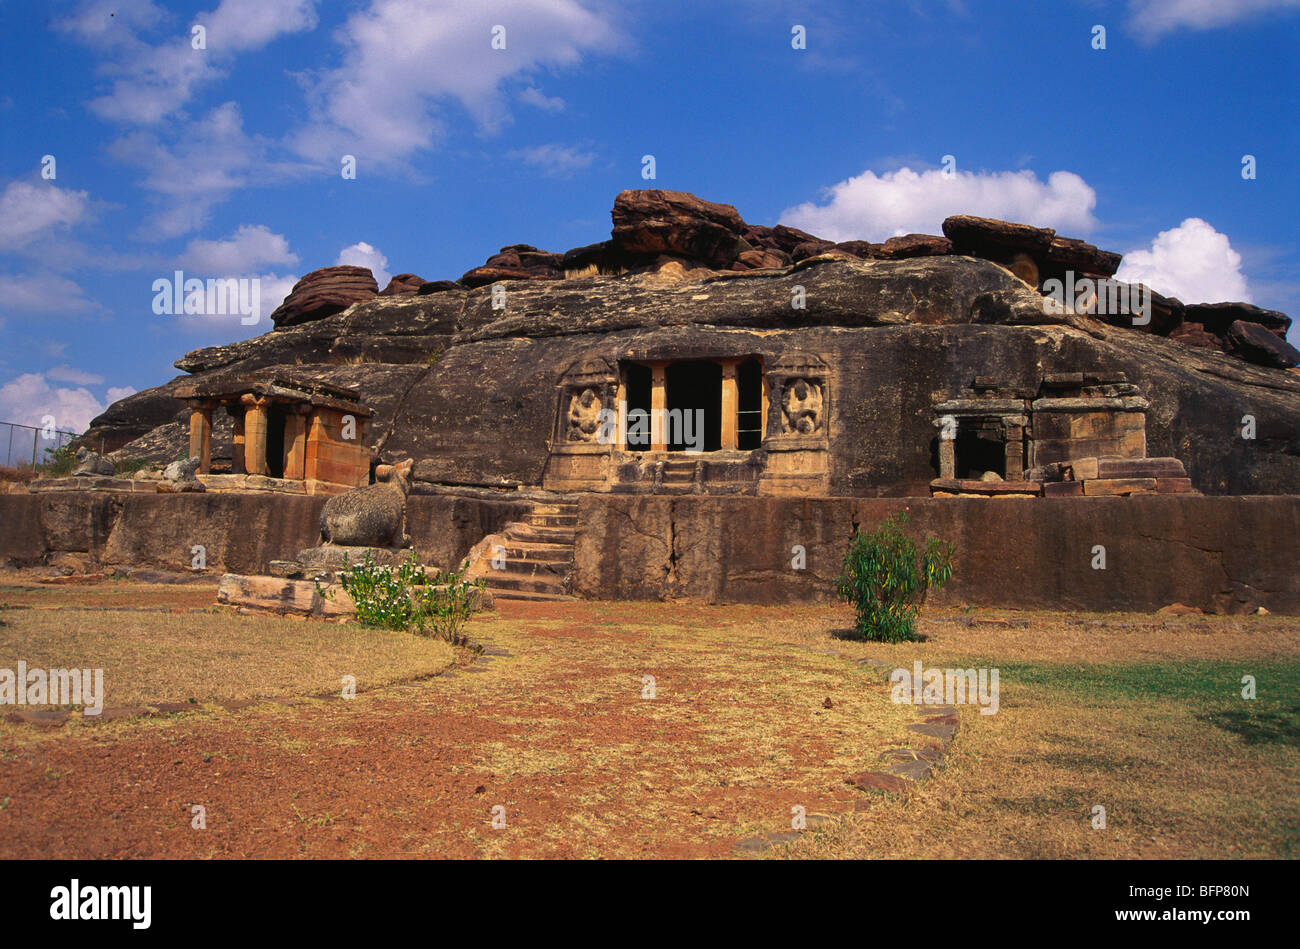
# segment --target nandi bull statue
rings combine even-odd
[[[405,529],[406,500],[411,486],[413,459],[391,465],[379,465],[375,471],[377,483],[358,487],[330,498],[323,507],[320,519],[321,538],[324,544],[352,547],[407,548],[412,543]]]

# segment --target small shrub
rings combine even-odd
[[[466,579],[468,560],[457,571],[431,578],[413,550],[407,560],[395,568],[376,564],[368,551],[364,561],[341,572],[340,583],[356,605],[358,618],[364,625],[438,636],[455,645],[467,644],[461,632],[471,614],[476,592],[485,586],[483,581],[472,582]]]
[[[53,449],[45,449],[45,460],[37,466],[40,476],[47,478],[56,478],[69,476],[75,468],[77,463],[75,449],[69,444]]]
[[[130,477],[136,474],[142,470],[148,465],[148,461],[143,458],[136,458],[136,459],[114,462],[115,476],[120,477]]]
[[[914,622],[930,589],[942,587],[951,577],[954,546],[932,537],[927,539],[924,551],[919,556],[915,545],[903,530],[908,520],[905,512],[886,518],[875,530],[865,533],[860,529],[851,542],[837,584],[838,596],[852,602],[856,610],[855,634],[858,639],[893,643],[916,640]]]

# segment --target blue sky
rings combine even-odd
[[[882,240],[897,232],[938,232],[945,215],[963,212],[1026,221],[1127,254],[1124,275],[1191,302],[1243,299],[1300,317],[1296,101],[1300,0],[1063,0],[1048,3],[915,0],[908,2],[619,2],[596,0],[210,0],[194,3],[141,0],[0,1],[0,420],[39,424],[45,414],[76,431],[115,397],[170,379],[183,352],[269,331],[266,316],[302,273],[344,261],[371,265],[379,277],[410,270],[428,279],[454,279],[509,242],[559,251],[607,238],[612,199],[622,188],[663,187],[733,204],[750,223],[792,223],[829,238]],[[263,320],[154,314],[152,283],[180,269],[195,277],[259,277]],[[355,180],[340,176],[342,155],[356,156]],[[656,179],[642,179],[642,156],[654,155]],[[1242,178],[1243,155],[1255,156],[1256,178]],[[805,27],[806,49],[792,48],[794,26]],[[492,49],[493,27],[505,27],[505,49]],[[958,174],[940,172],[950,154]]]

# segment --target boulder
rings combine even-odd
[[[379,296],[412,295],[418,293],[420,289],[427,281],[413,273],[404,273],[393,276],[386,287],[380,291]]]
[[[942,227],[943,233],[952,243],[952,253],[985,258],[999,263],[1010,262],[1017,253],[1025,253],[1037,259],[1046,259],[1056,232],[1047,228],[1037,228],[1029,225],[967,215],[954,215],[944,220]]]
[[[177,493],[202,492],[206,490],[205,485],[198,479],[196,474],[201,460],[195,456],[170,463],[165,468],[163,472],[163,480],[157,484],[157,490],[162,493]]]
[[[734,263],[741,252],[754,249],[741,236],[746,226],[734,206],[705,201],[689,193],[654,189],[621,192],[616,198],[612,213],[612,239],[619,249],[631,255],[672,255],[699,262],[714,269],[726,269]]]
[[[115,469],[113,463],[97,452],[80,447],[76,452],[77,467],[72,472],[72,476],[96,476],[105,475],[110,476],[115,474]]]
[[[835,247],[834,243],[821,241],[808,241],[798,244],[791,252],[792,261],[797,262],[823,254]]]
[[[477,287],[508,280],[559,279],[564,276],[562,255],[541,250],[530,245],[517,244],[503,247],[499,253],[488,258],[484,265],[471,269],[460,278],[460,284],[469,287]]]
[[[888,239],[882,244],[874,246],[872,256],[881,259],[903,259],[917,257],[946,255],[952,252],[952,241],[942,236],[913,233]]]
[[[1225,338],[1232,323],[1239,321],[1261,325],[1284,341],[1291,326],[1291,318],[1281,312],[1263,309],[1246,303],[1234,302],[1187,304],[1186,319],[1200,323],[1206,331]]]
[[[1046,260],[1052,266],[1045,269],[1063,272],[1072,271],[1079,275],[1110,277],[1117,271],[1122,260],[1122,254],[1100,250],[1095,246],[1078,239],[1063,238],[1058,236],[1052,239],[1047,249]]]
[[[1267,328],[1260,324],[1237,320],[1229,326],[1226,336],[1234,354],[1252,363],[1272,368],[1287,369],[1300,365],[1300,351],[1275,335]]]
[[[365,267],[341,265],[319,269],[308,274],[298,281],[289,295],[270,317],[276,328],[314,321],[342,312],[354,303],[376,296],[379,288],[371,271]]]
[[[420,285],[417,290],[417,294],[422,296],[437,293],[441,293],[450,290],[459,289],[461,285],[454,281],[444,280],[438,280],[436,281],[428,281]]]
[[[814,236],[799,229],[783,225],[768,227],[760,225],[746,225],[741,235],[754,249],[769,250],[778,250],[790,255],[796,246],[806,242],[824,243]]]

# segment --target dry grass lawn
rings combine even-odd
[[[436,641],[338,624],[241,616],[211,607],[213,588],[149,586],[112,581],[86,587],[0,587],[0,621],[0,665],[103,665],[111,705],[335,692],[345,672],[366,689],[352,702],[261,703],[234,713],[212,704],[187,715],[39,729],[0,723],[0,856],[604,857],[729,856],[744,836],[788,829],[792,805],[832,817],[766,858],[888,858],[1295,857],[1300,842],[1300,618],[929,610],[920,624],[924,642],[891,646],[840,639],[852,615],[846,607],[756,607],[653,603],[508,604],[470,621],[469,636],[493,647],[476,662]],[[927,741],[908,729],[919,710],[890,703],[888,685],[861,659],[911,666],[999,669],[1000,710],[986,717],[966,706],[943,771],[902,796],[851,789],[845,777],[878,766],[882,750]],[[209,808],[209,830],[190,830],[187,809],[196,800]],[[1240,696],[1245,674],[1257,680],[1257,699]],[[491,827],[491,809],[500,805],[507,826]],[[1091,826],[1097,805],[1106,809],[1106,828]]]

